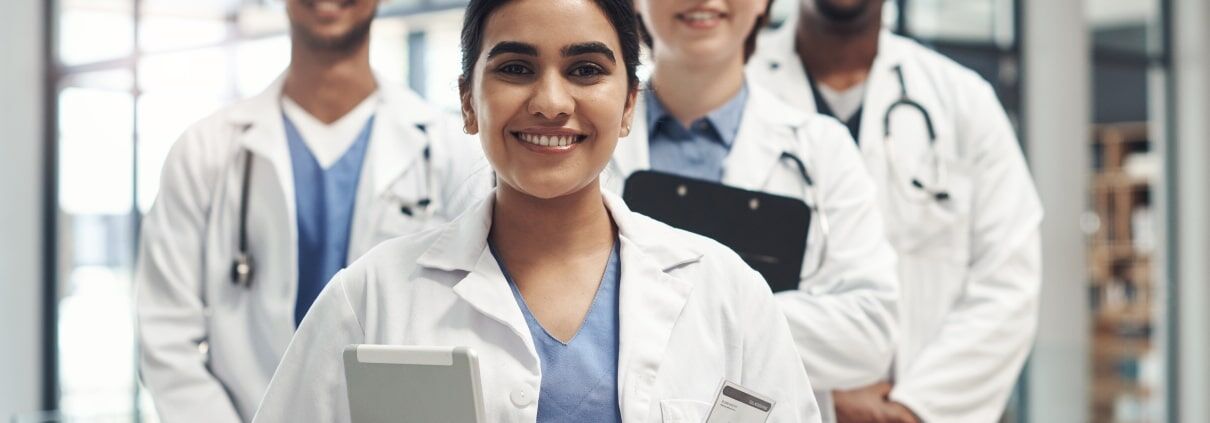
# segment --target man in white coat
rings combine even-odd
[[[175,144],[163,168],[161,193],[144,222],[136,279],[136,297],[141,377],[154,399],[161,419],[170,422],[238,422],[251,420],[296,327],[324,285],[340,269],[379,242],[449,221],[490,189],[490,173],[476,140],[461,133],[455,116],[444,117],[410,91],[381,84],[369,66],[369,32],[378,0],[287,0],[286,7],[291,25],[292,61],[282,77],[261,94],[227,108],[193,125]]]
[[[1039,232],[1042,209],[1014,132],[990,85],[972,71],[909,40],[881,28],[882,0],[801,0],[800,12],[775,32],[762,39],[747,68],[752,82],[770,87],[779,97],[803,110],[831,115],[844,122],[859,144],[867,168],[878,185],[878,199],[887,223],[888,237],[899,254],[901,335],[892,371],[882,383],[834,392],[836,419],[841,422],[921,421],[936,422],[991,422],[999,419],[1035,336],[1041,267]]]

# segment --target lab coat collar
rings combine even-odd
[[[631,212],[621,199],[608,191],[603,191],[604,202],[618,228],[621,260],[620,317],[618,371],[620,403],[624,421],[648,421],[652,398],[651,393],[673,330],[694,288],[694,283],[668,274],[673,269],[696,263],[703,256],[690,246],[675,242],[669,235],[672,229],[646,217]],[[454,292],[480,312],[510,328],[522,340],[534,361],[528,364],[536,369],[539,365],[529,329],[498,265],[487,246],[494,203],[493,194],[446,226],[436,240],[417,261],[419,266],[449,271],[468,271],[467,275],[453,287]]]
[[[379,107],[376,111],[368,153],[368,175],[375,194],[381,194],[402,174],[422,157],[429,141],[426,132],[437,122],[438,116],[429,105],[412,92],[389,83],[377,75]],[[230,114],[230,122],[242,132],[241,145],[256,154],[266,156],[274,163],[287,197],[293,199],[292,172],[281,119],[281,96],[286,74],[283,72],[272,84],[259,94],[234,106]]]
[[[493,192],[470,209],[442,228],[437,240],[417,259],[417,264],[424,267],[447,271],[475,271],[482,260],[484,252],[488,251],[487,240],[490,230],[495,196]],[[626,240],[641,251],[643,255],[652,261],[654,267],[663,272],[698,260],[702,255],[688,246],[671,244],[662,235],[671,230],[655,221],[632,212],[620,197],[608,191],[602,191],[603,200],[619,230],[619,237]]]
[[[772,170],[782,151],[796,152],[795,144],[798,139],[792,128],[802,126],[807,116],[777,99],[775,95],[758,84],[747,84],[749,92],[736,139],[724,163],[724,184],[758,191]],[[609,185],[622,187],[625,179],[632,173],[650,168],[649,147],[649,130],[646,119],[635,119],[629,136],[619,140],[609,167],[610,171],[609,178],[619,178],[622,182]],[[644,98],[637,101],[635,116],[646,116]],[[780,143],[776,140],[784,140],[790,143]]]
[[[723,181],[725,185],[751,190],[761,191],[784,151],[796,156],[800,156],[797,145],[800,139],[797,131],[805,124],[806,115],[779,100],[771,93],[753,83],[747,111],[745,111],[737,141],[725,159]]]
[[[772,74],[778,83],[774,84],[782,91],[780,98],[785,99],[801,110],[805,110],[813,113],[818,111],[809,84],[804,83],[807,79],[807,74],[797,54],[796,45],[796,30],[800,16],[796,10],[780,27],[769,34],[760,38],[757,53],[752,59],[751,66],[762,66],[766,68],[759,71],[756,75]],[[889,29],[883,28],[879,35],[879,49],[870,73],[872,80],[884,73],[882,72],[902,63],[905,49],[899,46],[905,39],[892,33]],[[866,92],[873,91],[868,82]]]

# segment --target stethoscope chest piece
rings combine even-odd
[[[235,285],[246,288],[250,288],[252,282],[253,272],[253,262],[251,256],[245,252],[241,252],[236,257],[232,265],[231,274],[232,281]]]

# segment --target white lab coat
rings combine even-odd
[[[1040,203],[1012,127],[989,84],[970,70],[906,38],[882,32],[878,53],[867,80],[859,145],[868,169],[878,186],[879,203],[887,220],[888,236],[899,254],[901,339],[896,354],[891,399],[906,405],[927,422],[991,422],[999,419],[1035,334],[1041,269],[1039,229],[1042,213]],[[795,16],[776,32],[764,36],[748,66],[750,80],[775,89],[780,98],[807,112],[816,111],[810,86],[795,51]],[[890,153],[884,147],[884,111],[900,96],[901,88],[893,68],[901,65],[908,95],[930,112],[937,134],[937,151],[948,174],[949,202],[927,200],[905,180],[892,177],[886,158],[891,156],[904,178],[916,177],[935,183],[922,115],[905,107],[897,108],[891,121]]]
[[[259,95],[222,110],[190,127],[173,147],[163,168],[161,192],[144,222],[136,278],[136,299],[141,375],[164,422],[234,422],[250,420],[294,331],[294,313],[297,284],[297,232],[292,168],[284,130],[280,101],[282,77]],[[454,118],[441,115],[411,92],[380,83],[380,99],[358,189],[348,249],[350,261],[383,240],[418,231],[431,224],[448,221],[490,188],[490,172],[477,140],[461,133]],[[230,274],[237,251],[239,209],[244,158],[249,151],[253,156],[246,235],[255,268],[251,289],[233,285]],[[408,217],[399,208],[427,195],[433,197],[433,215]],[[423,150],[430,148],[434,193],[429,194]]]
[[[787,318],[803,362],[815,388],[820,390],[819,400],[826,416],[831,413],[829,391],[872,383],[884,377],[891,365],[897,333],[896,304],[898,297],[894,252],[886,239],[875,195],[875,186],[864,170],[859,153],[847,130],[832,118],[796,111],[762,87],[749,82],[749,95],[735,141],[724,163],[723,183],[730,186],[799,198],[813,207],[816,200],[792,160],[780,158],[784,151],[796,155],[805,164],[814,182],[830,225],[826,258],[820,271],[810,276],[817,266],[823,238],[818,215],[813,215],[799,290],[779,293],[775,296]],[[625,176],[649,168],[649,140],[644,99],[640,99],[631,135],[620,141],[609,168],[610,177],[605,186],[621,193]]]
[[[526,322],[501,270],[487,246],[494,200],[490,197],[443,229],[385,242],[333,278],[308,314],[278,369],[255,420],[259,422],[349,422],[342,351],[348,344],[467,346],[478,352],[487,418],[492,423],[535,422],[541,377],[540,363]],[[619,231],[621,266],[619,310],[620,322],[618,369],[619,406],[624,422],[703,422],[724,377],[776,401],[769,422],[818,422],[819,415],[805,371],[799,363],[785,320],[778,312],[768,287],[738,256],[717,243],[630,212],[620,198],[605,193],[604,201]]]

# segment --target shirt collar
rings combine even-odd
[[[749,90],[745,81],[739,92],[726,103],[695,122],[707,121],[717,133],[725,146],[730,147],[737,136],[749,94]],[[660,126],[664,124],[680,124],[664,107],[656,94],[652,91],[651,95],[644,96],[647,100],[647,123],[651,133],[656,133],[661,130]]]

